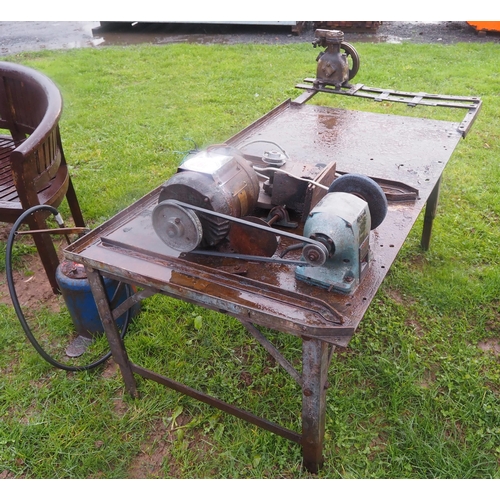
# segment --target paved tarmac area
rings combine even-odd
[[[98,47],[110,45],[127,45],[145,43],[157,44],[180,43],[220,44],[253,43],[279,44],[311,42],[314,38],[314,28],[312,23],[307,23],[300,34],[292,34],[292,28],[288,26],[226,24],[142,23],[108,23],[75,21],[71,22],[26,22],[0,22],[0,57],[28,51],[71,49],[85,47]],[[481,36],[465,22],[447,21],[430,23],[426,22],[391,21],[382,23],[375,31],[362,33],[345,29],[345,40],[351,42],[400,43],[404,42],[450,44],[461,42],[466,43],[482,43],[487,42],[500,43],[500,33]]]

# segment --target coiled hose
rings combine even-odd
[[[48,354],[39,343],[33,334],[27,322],[19,302],[14,283],[12,265],[12,251],[17,231],[26,218],[35,212],[41,210],[46,210],[51,212],[55,217],[59,225],[62,225],[62,220],[57,209],[49,205],[37,205],[25,211],[17,220],[14,224],[11,230],[7,241],[5,262],[7,282],[10,295],[15,311],[22,327],[28,339],[33,346],[43,359],[55,367],[61,369],[68,371],[81,371],[93,369],[105,362],[111,355],[111,351],[107,352],[104,356],[93,362],[85,365],[75,366],[61,363]],[[126,311],[121,333],[122,340],[126,333],[130,320],[130,308]],[[127,296],[130,296],[130,287],[126,285]]]

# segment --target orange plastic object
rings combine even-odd
[[[478,31],[495,31],[500,32],[500,21],[467,21],[467,25],[468,24],[473,27]]]

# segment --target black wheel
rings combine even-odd
[[[373,180],[369,177],[359,174],[345,174],[333,181],[328,192],[346,192],[358,196],[367,202],[371,218],[371,228],[372,230],[379,226],[385,218],[387,213],[388,207],[387,199],[381,187]]]
[[[359,55],[354,47],[350,44],[346,42],[341,42],[340,49],[344,51],[348,57],[349,67],[349,81],[353,79],[356,75],[359,69],[360,64],[360,60]],[[349,62],[349,56],[352,59]]]

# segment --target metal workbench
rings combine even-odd
[[[316,472],[322,464],[327,373],[335,346],[347,346],[422,209],[426,204],[422,242],[423,248],[428,247],[437,204],[442,173],[454,150],[471,125],[482,103],[476,98],[458,98],[458,107],[466,108],[466,117],[461,123],[316,106],[307,103],[320,89],[299,85],[306,91],[294,101],[288,100],[228,140],[227,145],[252,148],[261,139],[277,143],[295,160],[311,164],[335,162],[337,171],[365,174],[379,180],[389,199],[388,214],[382,224],[371,233],[372,261],[365,277],[352,295],[345,295],[296,280],[293,266],[270,262],[251,262],[225,257],[185,254],[174,251],[162,242],[151,226],[151,212],[157,203],[159,187],[65,249],[65,258],[84,264],[114,358],[118,362],[128,393],[137,395],[135,373],[205,402],[300,444],[302,448],[304,465],[309,471]],[[129,358],[113,319],[136,302],[157,293],[199,305],[237,318],[299,385],[302,395],[302,432],[298,433],[283,427],[133,363]],[[302,371],[298,371],[261,333],[261,326],[300,337],[302,343]],[[139,291],[112,312],[103,287],[103,275],[136,286]],[[423,94],[399,94],[389,91],[359,86],[336,92],[348,95],[375,90],[374,100],[394,100],[412,105],[419,104],[430,96]],[[284,237],[279,246],[288,244]]]

